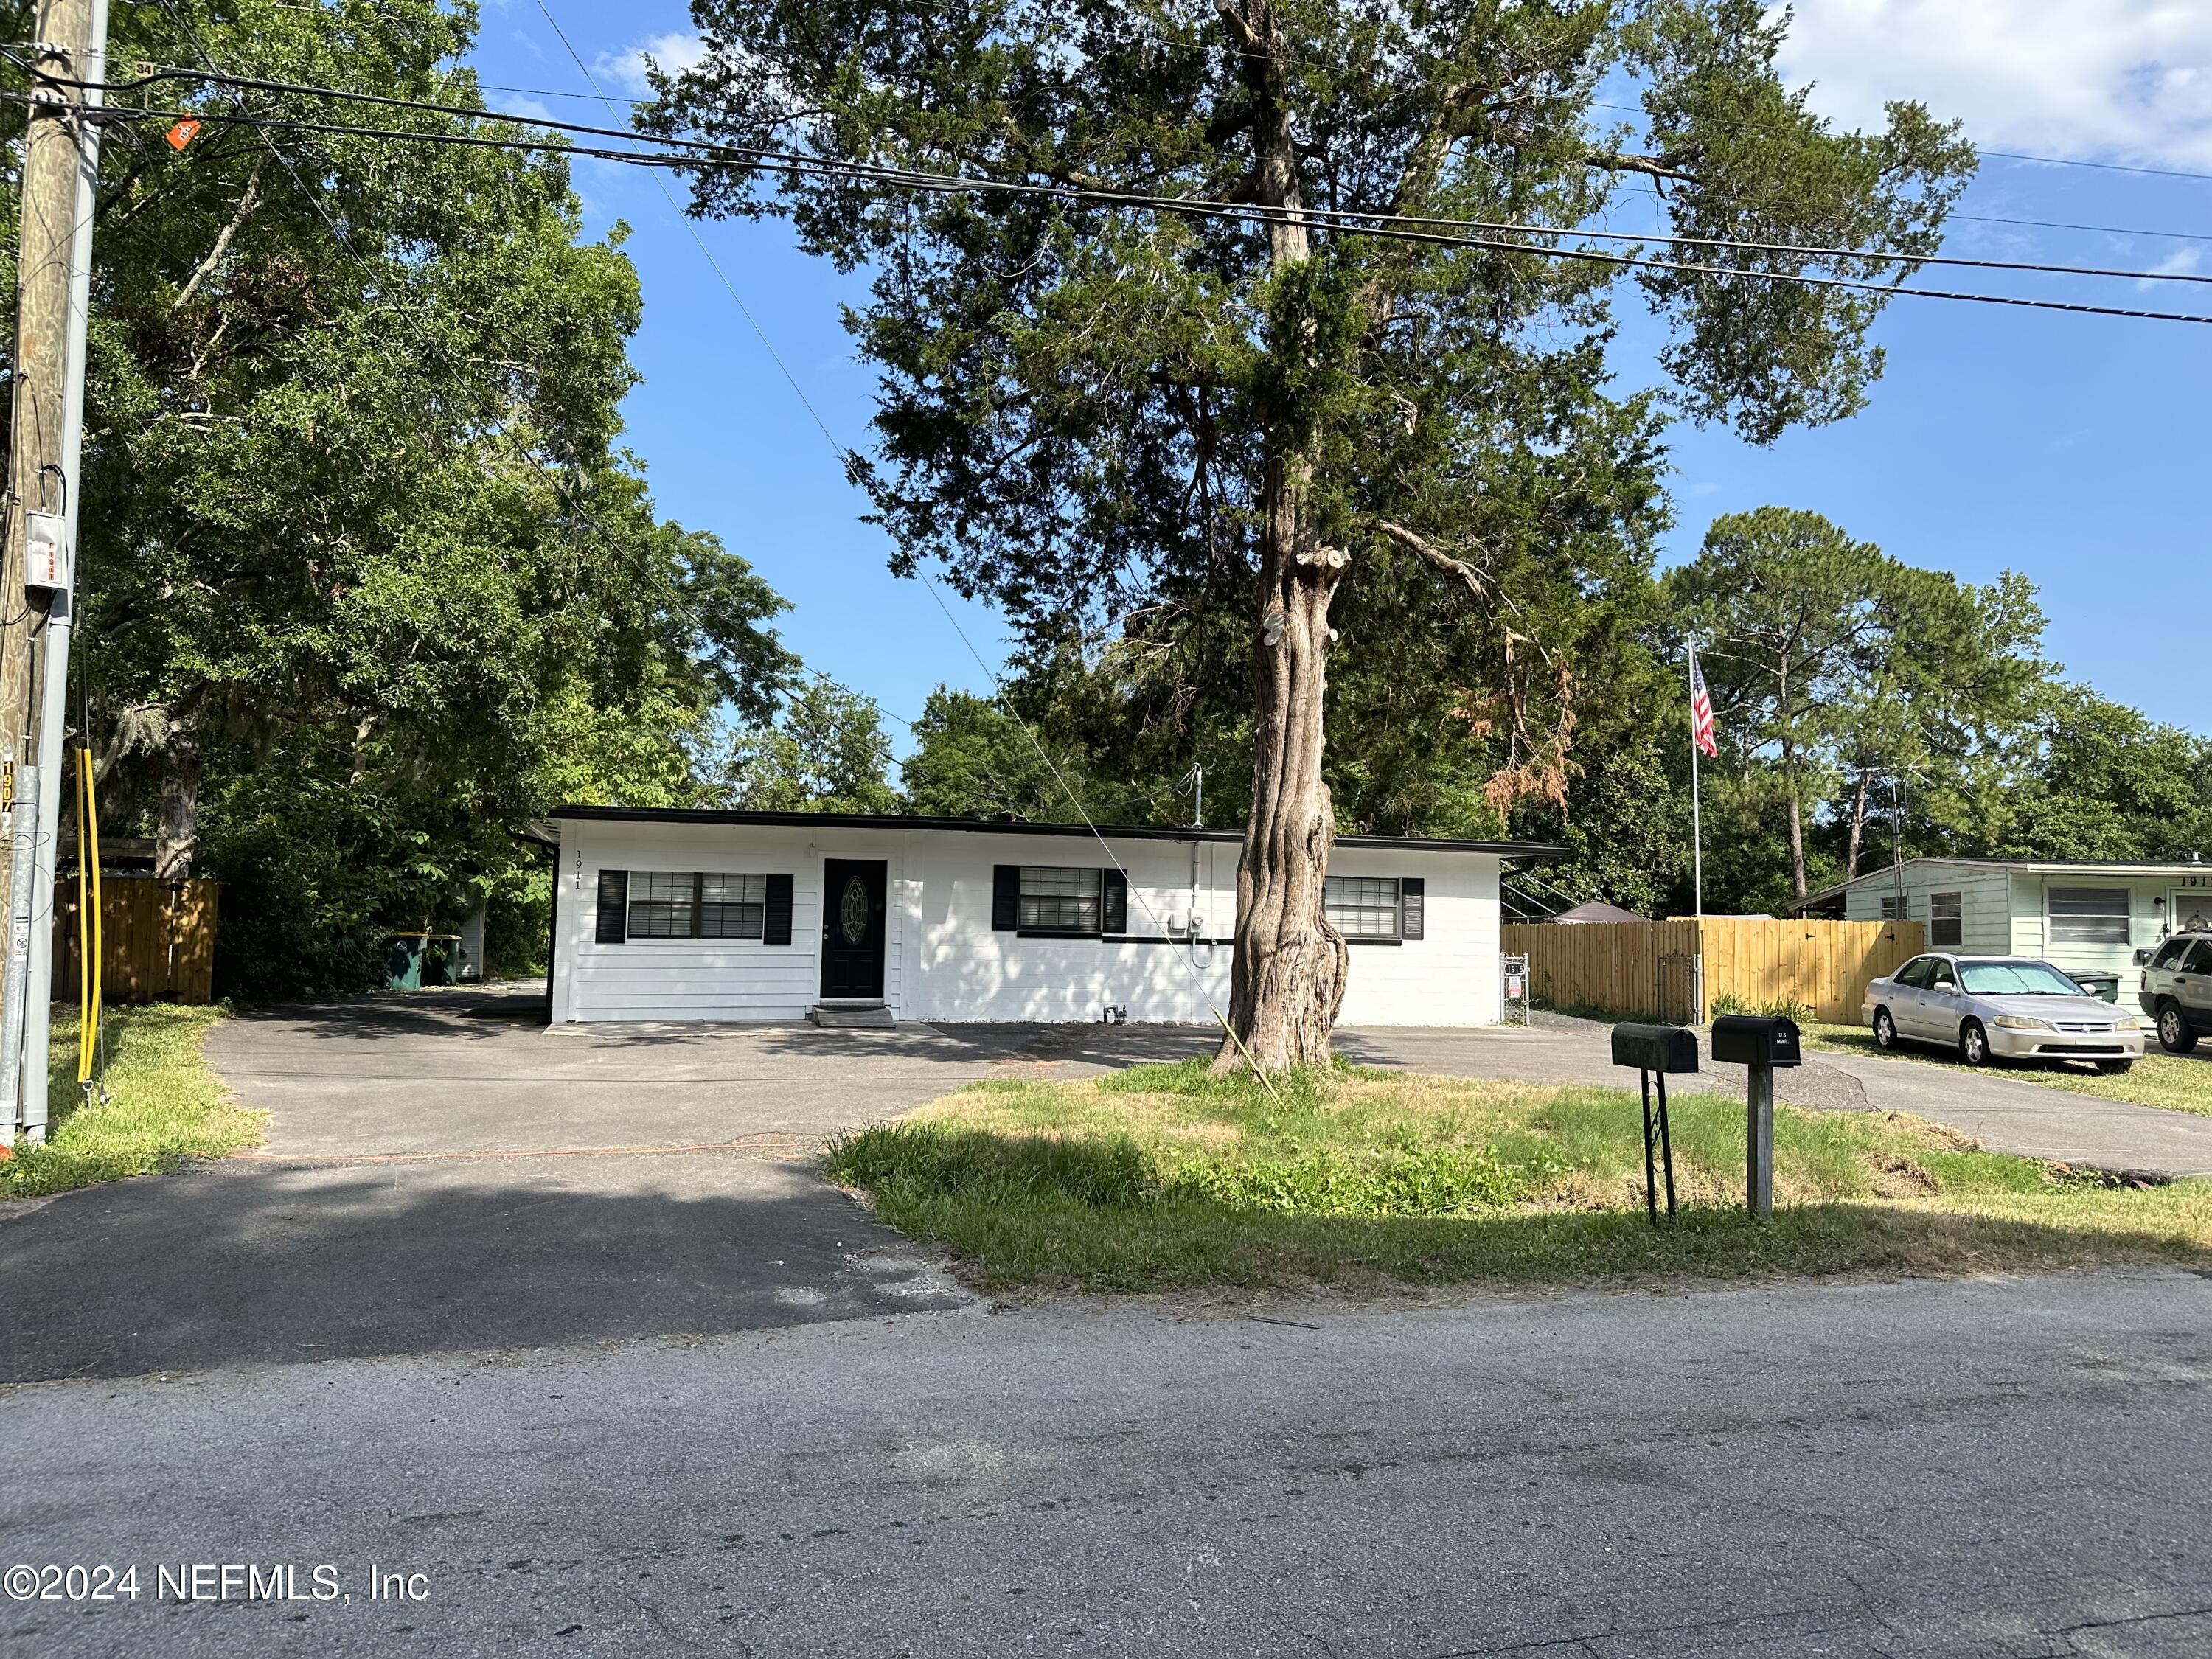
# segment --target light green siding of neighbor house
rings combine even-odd
[[[2002,955],[2014,953],[2014,903],[2004,870],[1920,860],[1907,864],[1901,872],[1885,872],[1882,880],[1863,879],[1845,892],[1845,920],[1908,920],[1925,924],[1928,948]],[[1895,915],[1901,891],[1904,915]]]
[[[1846,920],[1877,920],[1893,915],[1901,895],[1905,919],[1926,924],[1929,949],[2026,956],[2049,961],[2071,975],[2118,974],[2121,1006],[2133,1007],[2142,973],[2134,957],[2198,913],[2191,902],[2201,890],[2206,911],[2212,911],[2212,867],[2176,865],[2148,873],[2119,873],[2090,864],[2060,869],[2011,867],[2001,864],[1920,859],[1856,879],[1841,895]]]

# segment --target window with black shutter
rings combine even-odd
[[[1019,926],[1020,866],[1000,865],[994,868],[993,916],[992,924],[994,931],[1016,931]]]
[[[1425,878],[1408,878],[1401,880],[1401,939],[1407,940],[1421,940],[1425,936]]]
[[[598,876],[598,902],[595,939],[598,944],[617,944],[627,941],[628,871],[602,869]]]
[[[750,874],[693,872],[601,872],[598,937],[601,943],[635,942],[649,939],[756,940],[767,944],[789,945],[793,878],[788,874]]]
[[[793,878],[791,874],[770,874],[766,877],[765,901],[763,942],[767,945],[788,945],[792,941],[792,925]]]
[[[1324,916],[1349,943],[1396,943],[1401,938],[1401,884],[1395,878],[1330,875],[1324,880]]]
[[[1128,892],[1126,873],[1118,869],[1109,869],[1101,872],[1103,887],[1101,921],[1102,932],[1108,934],[1120,934],[1127,932]]]

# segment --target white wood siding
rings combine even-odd
[[[876,831],[563,819],[554,1017],[556,1022],[800,1019],[818,997],[823,859],[881,858],[887,865],[885,1002],[902,1020],[1097,1022],[1108,1004],[1126,1007],[1130,1020],[1210,1024],[1229,998],[1237,848],[1233,843],[1198,842],[1194,886],[1191,843],[1107,837],[1130,883],[1127,933],[1154,943],[1026,938],[991,929],[994,866],[1006,864],[1107,866],[1097,843],[1072,837],[938,830]],[[1474,1024],[1498,1018],[1498,858],[1489,854],[1338,848],[1334,874],[1423,878],[1426,888],[1423,939],[1352,946],[1343,1023],[1362,1024]],[[793,943],[783,947],[748,941],[642,939],[605,946],[595,943],[597,884],[601,868],[793,875]]]

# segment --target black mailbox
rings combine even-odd
[[[1699,1057],[1695,1034],[1685,1027],[1621,1023],[1612,1027],[1612,1063],[1661,1073],[1696,1073],[1699,1069]]]
[[[1798,1066],[1802,1064],[1799,1027],[1790,1018],[1741,1015],[1724,1015],[1716,1018],[1711,1025],[1712,1056],[1718,1062],[1758,1066]]]

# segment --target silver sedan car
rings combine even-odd
[[[2144,1050],[2141,1022],[2115,1006],[2087,994],[2060,969],[2039,959],[1936,953],[1917,957],[1890,975],[1869,981],[1861,1011],[1880,1048],[1890,1049],[1906,1041],[1952,1047],[1968,1066],[1985,1066],[1994,1059],[2057,1061],[2088,1060],[2106,1073],[2125,1073]]]

